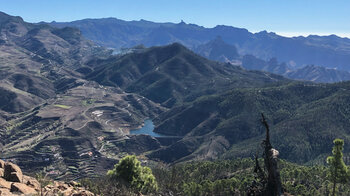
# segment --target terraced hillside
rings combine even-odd
[[[79,30],[71,28],[58,29],[45,25],[37,25],[25,22],[19,17],[10,16],[4,13],[0,12],[0,52],[0,89],[2,96],[0,99],[0,109],[5,112],[13,113],[26,111],[38,104],[44,103],[46,99],[54,97],[56,93],[65,90],[66,87],[74,85],[79,75],[74,69],[81,66],[89,59],[98,56],[102,57],[108,55],[109,51],[95,45],[81,36]]]
[[[56,178],[73,178],[96,174],[114,164],[123,153],[140,153],[159,147],[159,142],[147,136],[128,136],[129,129],[139,127],[143,122],[145,118],[153,118],[166,109],[139,95],[125,92],[117,87],[107,87],[83,79],[81,73],[85,66],[86,62],[96,58],[104,58],[110,56],[110,51],[95,45],[82,37],[79,30],[72,28],[54,28],[47,25],[38,25],[24,22],[20,17],[14,17],[0,12],[0,94],[0,136],[1,158],[10,159],[20,164],[26,172],[36,172],[46,168]]]
[[[15,114],[10,118],[14,119],[2,124],[2,132],[1,143],[3,144],[2,151],[2,158],[13,159],[17,161],[27,172],[41,170],[44,166],[56,177],[69,179],[94,175],[101,171],[105,172],[106,168],[111,168],[116,161],[126,153],[133,153],[140,154],[147,151],[157,149],[160,145],[158,141],[148,136],[129,136],[129,130],[137,127],[141,125],[146,117],[153,118],[165,110],[165,109],[142,97],[134,94],[125,93],[118,88],[104,87],[92,82],[86,82],[84,84],[68,90],[66,93],[57,95],[56,98],[47,100],[45,104],[40,105],[32,110],[21,113]]]

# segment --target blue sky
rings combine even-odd
[[[350,0],[122,0],[17,0],[0,0],[0,10],[9,14],[23,17],[25,21],[31,22],[48,21],[69,21],[87,18],[93,18],[114,17],[125,20],[137,20],[142,19],[159,22],[179,22],[183,20],[187,23],[192,23],[207,27],[213,27],[217,25],[222,24],[245,28],[253,32],[265,30],[270,31],[289,36],[298,35],[318,34],[322,35],[335,34],[342,36],[350,37]]]

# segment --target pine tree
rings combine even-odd
[[[347,166],[345,164],[343,160],[343,155],[342,150],[343,152],[344,141],[341,139],[336,139],[332,142],[334,143],[333,151],[332,149],[333,156],[331,156],[327,157],[327,162],[330,167],[329,166],[330,172],[330,179],[333,183],[333,191],[332,195],[334,196],[336,191],[336,187],[337,183],[346,183],[348,176]]]
[[[143,167],[140,162],[136,157],[135,155],[128,155],[120,160],[118,164],[115,165],[113,170],[108,170],[107,174],[111,179],[118,180],[122,180],[137,191],[139,191],[143,193],[147,193],[157,191],[158,187],[156,180],[150,168],[145,166]]]

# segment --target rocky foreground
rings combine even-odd
[[[93,196],[94,194],[90,192],[79,186],[79,184],[73,181],[68,183],[66,182],[45,180],[45,183],[41,183],[36,179],[32,177],[24,175],[21,170],[16,164],[9,162],[5,162],[0,160],[0,196],[23,195],[39,195],[52,196],[56,195],[73,196]]]

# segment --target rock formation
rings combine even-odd
[[[0,160],[0,196],[25,195],[38,195],[53,196],[57,195],[72,196],[94,196],[94,194],[86,190],[82,187],[80,187],[78,183],[72,182],[50,181],[50,183],[44,187],[41,188],[41,184],[34,178],[29,176],[23,175],[21,170],[16,164],[9,162],[5,162],[2,160]]]

